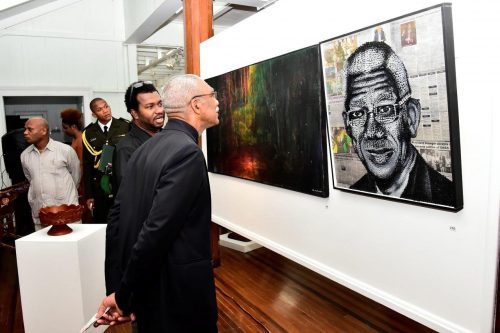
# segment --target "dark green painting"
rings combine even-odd
[[[208,168],[212,172],[242,178],[322,197],[328,197],[328,188],[326,134],[326,117],[323,99],[319,51],[318,46],[313,46],[236,70],[207,80],[210,85],[218,92],[220,124],[207,130]]]

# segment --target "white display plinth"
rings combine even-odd
[[[40,230],[20,239],[16,240],[16,251],[20,290],[25,333],[58,333],[79,332],[82,327],[96,312],[99,304],[105,295],[104,265],[105,247],[105,234],[106,224],[68,224],[74,232],[61,236],[47,236],[47,228]],[[102,326],[97,328],[91,328],[88,332],[103,332],[108,326]]]

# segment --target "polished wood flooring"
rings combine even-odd
[[[218,328],[220,333],[253,332],[340,332],[344,333],[385,332],[434,332],[424,326],[299,265],[265,248],[261,248],[245,254],[227,248],[221,247],[221,266],[215,269],[217,299],[219,310]],[[131,333],[130,327],[125,326],[109,327],[106,333]]]
[[[0,243],[0,332],[13,333],[24,333],[21,304],[17,274],[16,256],[13,241],[8,244]]]

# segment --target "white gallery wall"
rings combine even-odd
[[[490,332],[492,327],[496,269],[500,192],[500,166],[498,125],[500,121],[497,99],[500,68],[497,64],[500,49],[494,37],[499,7],[495,1],[452,1],[462,161],[464,209],[456,213],[395,202],[334,190],[330,178],[330,197],[325,199],[226,176],[210,174],[213,200],[213,220],[350,288],[441,332]],[[438,4],[434,1],[346,1],[314,0],[306,2],[297,0],[280,0],[275,4],[204,42],[201,48],[201,69],[204,79],[295,50],[387,20]]]
[[[59,0],[26,13],[19,20],[15,17],[6,19],[7,24],[0,24],[0,134],[6,133],[3,103],[3,96],[17,96],[72,95],[84,97],[84,112],[86,125],[93,120],[88,104],[93,97],[104,97],[111,106],[115,117],[130,118],[125,108],[123,97],[126,87],[137,78],[135,46],[128,46],[123,43],[125,36],[123,0]]]

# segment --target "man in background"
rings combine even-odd
[[[61,112],[60,115],[62,122],[62,127],[64,134],[72,139],[71,146],[76,152],[80,162],[80,174],[83,175],[83,143],[82,139],[83,119],[83,115],[78,109],[68,108]],[[85,181],[80,181],[80,184],[78,188],[79,202],[83,207],[82,215],[81,219],[83,223],[92,223],[93,220],[91,212],[86,204],[85,187]]]
[[[84,146],[83,153],[83,177],[85,184],[86,205],[93,211],[93,223],[106,223],[109,209],[113,202],[113,196],[110,185],[109,176],[112,171],[107,165],[112,159],[102,159],[103,155],[103,147],[111,147],[111,149],[105,149],[104,152],[111,152],[114,146],[125,136],[129,129],[129,123],[124,120],[112,117],[112,112],[107,102],[101,98],[95,98],[90,102],[90,106],[93,116],[97,118],[97,121],[87,126],[82,134],[82,138]],[[100,164],[106,164],[101,167]]]
[[[106,248],[117,252],[110,258],[106,252],[106,266],[113,265],[118,269],[119,276],[106,274],[107,296],[100,305],[97,316],[102,315],[107,307],[111,308],[110,312],[97,322],[101,324],[116,324],[130,319],[128,315],[134,312],[140,332],[181,332],[185,333],[216,332],[217,310],[210,244],[211,202],[209,182],[204,155],[197,143],[199,137],[204,130],[219,123],[216,91],[196,75],[180,75],[171,79],[164,88],[164,104],[169,120],[165,128],[138,148],[129,161],[126,173],[109,216],[106,238]]]
[[[9,175],[13,187],[24,187],[23,183],[28,182],[24,174],[20,157],[22,152],[29,146],[24,137],[24,122],[21,127],[10,131],[2,136],[2,143],[3,157],[5,164],[5,169]],[[24,236],[33,232],[35,227],[33,222],[30,204],[28,201],[27,191],[19,191],[17,197],[13,202],[15,213],[15,233],[20,236]]]
[[[80,163],[76,153],[72,147],[63,143],[52,140],[49,136],[49,127],[47,121],[43,118],[35,117],[28,120],[25,125],[24,138],[30,145],[25,149],[21,155],[21,161],[24,173],[27,179],[30,183],[28,194],[28,200],[32,210],[32,214],[36,230],[41,228],[39,217],[39,212],[40,208],[54,205],[71,204],[78,205],[78,197],[77,190],[80,179]]]
[[[345,110],[343,114],[345,127],[352,140],[358,156],[368,173],[350,187],[352,189],[448,206],[454,206],[454,190],[452,182],[428,165],[411,142],[412,138],[416,137],[420,119],[421,106],[418,100],[411,97],[411,90],[406,69],[402,61],[388,45],[383,42],[368,42],[359,47],[347,60],[345,70],[346,77]]]
[[[129,133],[116,145],[115,152],[113,158],[113,193],[116,195],[127,165],[127,163],[134,151],[146,141],[161,130],[164,124],[165,114],[160,95],[155,87],[151,82],[145,81],[139,81],[130,85],[126,91],[125,96],[125,102],[128,112],[132,115],[132,120]]]

